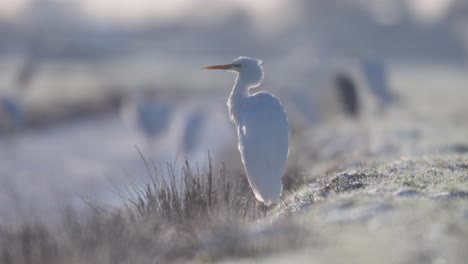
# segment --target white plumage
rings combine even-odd
[[[282,186],[281,178],[283,174],[288,155],[289,135],[288,125],[285,112],[277,99],[270,94],[261,92],[248,97],[244,106],[244,113],[238,126],[241,127],[239,135],[239,148],[249,181],[257,199],[269,204],[278,200],[281,192]]]
[[[25,118],[24,99],[25,93],[28,89],[37,73],[40,65],[38,58],[33,54],[29,54],[21,66],[16,74],[14,90],[12,94],[8,95],[0,95],[0,127],[4,128],[13,135],[21,130],[25,124]]]
[[[131,126],[136,128],[149,140],[154,140],[162,136],[168,129],[174,109],[173,103],[167,100],[159,99],[152,95],[148,94],[138,94],[127,99],[122,103],[121,112],[121,117],[123,118],[124,122]]]
[[[23,125],[24,121],[24,110],[21,103],[19,98],[12,96],[2,96],[0,99],[0,120],[4,120],[8,132],[13,134],[20,130]]]
[[[249,183],[257,199],[267,205],[277,202],[282,192],[282,183],[281,179],[284,172],[289,151],[289,127],[286,114],[280,102],[273,96],[264,92],[250,94],[249,89],[258,87],[263,79],[263,69],[259,60],[245,57],[240,57],[229,64],[206,67],[203,69],[223,69],[233,71],[237,73],[236,81],[227,103],[231,119],[235,124],[238,136],[238,146],[247,175]]]
[[[361,67],[365,80],[367,83],[368,87],[380,103],[380,108],[383,109],[387,108],[393,101],[394,97],[390,90],[388,82],[387,69],[384,63],[376,58],[363,58],[360,63],[361,63]]]

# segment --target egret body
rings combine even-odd
[[[173,110],[173,106],[170,102],[156,98],[150,94],[138,94],[133,96],[122,103],[121,110],[121,115],[125,123],[137,128],[145,137],[148,141],[152,141],[163,135],[168,128]]]
[[[13,96],[2,96],[0,99],[0,119],[5,120],[7,129],[10,134],[13,135],[20,130],[23,124],[24,120],[24,111],[21,103],[19,99]]]
[[[206,67],[202,69],[222,69],[231,71],[237,74],[234,86],[228,100],[227,104],[230,117],[236,127],[238,138],[238,146],[249,183],[255,195],[256,199],[268,205],[277,202],[280,197],[282,189],[282,183],[281,179],[284,172],[289,150],[289,127],[286,114],[280,102],[271,94],[264,92],[250,93],[249,89],[258,87],[263,79],[263,69],[260,60],[244,57],[239,57],[230,64]]]
[[[0,123],[4,123],[8,132],[12,135],[14,135],[23,128],[25,120],[25,111],[23,103],[25,94],[24,93],[29,89],[34,78],[37,74],[39,69],[40,63],[39,59],[32,53],[28,55],[23,63],[16,73],[14,84],[14,90],[12,94],[0,96]]]
[[[394,97],[391,92],[388,82],[387,69],[384,63],[376,58],[363,58],[360,63],[364,76],[366,82],[369,88],[374,95],[379,101],[381,110],[387,108],[391,104],[394,99]]]
[[[181,140],[181,147],[184,154],[190,154],[195,153],[195,151],[200,142],[199,142],[202,135],[203,129],[204,124],[207,118],[207,114],[205,110],[201,107],[195,107],[189,112],[186,118],[185,122],[185,126]]]

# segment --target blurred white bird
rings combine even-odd
[[[308,126],[312,125],[318,122],[319,118],[319,114],[317,108],[313,99],[310,95],[311,93],[309,89],[292,89],[285,94],[291,105],[291,109],[297,111],[296,120],[299,116],[302,120],[303,124]],[[292,127],[295,127],[294,122],[290,119]],[[290,113],[290,117],[295,116]],[[297,120],[296,123],[300,123]],[[300,125],[301,128],[304,125]]]
[[[30,52],[26,57],[22,64],[17,71],[14,83],[14,91],[8,95],[4,95],[0,97],[0,119],[3,126],[9,134],[13,136],[24,126],[25,114],[23,103],[24,94],[29,88],[34,78],[37,74],[40,65],[38,57],[33,55],[35,54]]]
[[[367,83],[368,87],[374,95],[379,101],[379,108],[382,110],[388,107],[394,100],[394,96],[391,92],[388,82],[387,69],[384,63],[376,58],[365,57],[361,59],[360,64],[365,80]]]
[[[10,135],[16,134],[16,132],[20,130],[24,122],[24,111],[21,103],[19,99],[15,96],[2,96],[0,99],[0,119],[4,121],[5,128]]]
[[[151,142],[157,139],[166,132],[170,124],[171,117],[175,107],[173,103],[166,99],[158,98],[154,95],[147,93],[139,93],[126,99],[122,104],[121,109],[121,115],[125,123],[136,128],[144,135],[147,140]]]
[[[193,110],[192,108],[185,121],[185,126],[181,140],[181,147],[184,154],[193,154],[198,146],[200,142],[201,135],[203,131],[203,127],[204,123],[207,118],[207,113],[203,107],[195,107]]]
[[[278,201],[282,191],[282,176],[284,172],[289,152],[289,143],[290,133],[286,114],[280,102],[273,96],[265,92],[250,94],[249,89],[259,86],[263,79],[263,69],[260,60],[244,57],[239,57],[230,64],[204,67],[209,70],[218,69],[228,70],[237,73],[235,83],[227,103],[230,117],[236,126],[238,137],[238,146],[247,175],[248,180],[257,200],[268,206]]]

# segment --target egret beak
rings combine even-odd
[[[232,69],[233,65],[231,64],[226,64],[224,65],[219,65],[203,67],[202,69],[207,70],[213,70],[218,69],[227,70]]]

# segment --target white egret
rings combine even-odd
[[[380,108],[383,110],[394,101],[394,97],[390,90],[388,82],[387,69],[384,63],[376,58],[365,57],[361,59],[360,63],[363,74],[368,87],[375,96],[379,100],[380,104]]]
[[[301,128],[313,125],[317,123],[319,119],[319,113],[315,100],[310,96],[312,92],[308,89],[302,88],[297,88],[288,90],[284,97],[288,99],[285,104],[289,103],[290,106],[289,111],[289,120],[292,128]],[[291,109],[294,112],[291,115]]]
[[[26,56],[26,57],[16,74],[14,82],[14,91],[8,95],[2,95],[0,98],[0,119],[1,123],[11,135],[14,135],[23,128],[25,119],[25,113],[23,101],[25,92],[29,89],[34,78],[37,75],[40,64],[40,59],[32,52]]]
[[[191,110],[186,118],[185,123],[185,128],[181,140],[181,144],[182,150],[184,154],[191,154],[195,152],[195,150],[199,144],[200,138],[203,131],[203,125],[207,118],[207,113],[204,108],[198,107]]]
[[[219,69],[228,70],[237,73],[235,83],[227,103],[230,117],[236,127],[238,138],[238,146],[249,183],[255,195],[256,199],[268,206],[273,203],[277,202],[281,195],[282,189],[282,178],[289,152],[289,139],[290,135],[288,122],[286,114],[280,102],[269,93],[261,92],[250,94],[249,89],[257,87],[261,84],[263,77],[262,61],[246,57],[239,57],[230,64],[204,67],[203,69]]]
[[[2,96],[0,99],[0,119],[4,120],[4,124],[7,130],[11,135],[15,135],[21,128],[24,122],[24,111],[21,103],[17,97],[13,96]]]
[[[132,96],[123,103],[121,109],[121,116],[126,123],[138,129],[145,136],[148,141],[152,141],[163,135],[167,130],[169,126],[174,107],[173,103],[166,99],[158,98],[149,93],[143,93]]]

